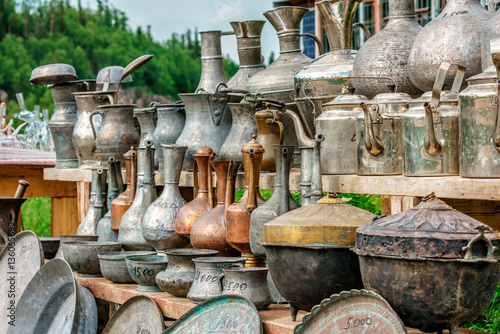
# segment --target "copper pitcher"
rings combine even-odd
[[[264,149],[262,160],[261,170],[263,171],[276,172],[276,163],[272,146],[275,145],[282,145],[284,140],[284,126],[282,122],[282,116],[280,109],[285,105],[274,104],[270,102],[265,102],[265,108],[257,111],[254,116],[257,124],[257,132],[258,134],[257,139]],[[260,103],[257,98],[254,108],[257,108]]]
[[[250,267],[257,266],[261,266],[260,260],[253,256],[250,246],[250,218],[252,213],[257,207],[265,202],[260,195],[258,186],[259,182],[260,171],[264,149],[262,145],[257,142],[254,134],[252,141],[242,148],[243,160],[245,175],[245,190],[242,198],[228,207],[226,211],[226,216],[227,242],[233,247],[241,252],[243,257],[248,259],[245,265]]]
[[[191,230],[196,220],[214,207],[211,167],[209,163],[214,156],[214,153],[212,149],[208,147],[202,147],[193,155],[195,159],[193,166],[193,181],[194,185],[193,189],[194,199],[190,202],[181,208],[177,215],[175,223],[175,232],[178,234],[188,236],[191,234]]]
[[[132,146],[127,153],[123,155],[125,162],[127,182],[127,188],[111,202],[110,208],[111,216],[111,228],[113,231],[118,232],[120,224],[121,218],[125,212],[129,209],[134,199],[136,190],[137,178],[137,152]],[[121,175],[121,169],[120,172]]]
[[[198,219],[193,225],[190,236],[192,247],[200,249],[212,249],[218,251],[218,256],[228,257],[239,256],[238,251],[231,247],[226,240],[226,217],[225,213],[226,209],[234,200],[234,191],[236,175],[241,163],[232,161],[212,161],[211,163],[215,170],[217,178],[217,205],[212,209]]]

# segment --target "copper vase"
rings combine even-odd
[[[276,163],[273,149],[272,148],[273,145],[282,145],[284,140],[284,129],[283,124],[281,121],[281,115],[278,110],[270,107],[268,104],[267,108],[257,111],[254,116],[256,120],[258,137],[257,136],[258,141],[264,149],[264,153],[262,157],[261,171],[276,172]]]
[[[212,161],[211,163],[215,170],[217,177],[217,205],[212,209],[198,219],[194,224],[191,231],[191,243],[194,248],[205,249],[212,249],[218,251],[218,256],[226,257],[239,256],[238,251],[231,247],[226,240],[226,230],[225,213],[226,209],[234,200],[234,188],[237,172],[241,163],[232,161]]]

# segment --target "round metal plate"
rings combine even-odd
[[[386,301],[379,295],[371,291],[365,290],[352,290],[349,292],[342,292],[322,301],[321,304],[314,307],[311,312],[304,316],[302,323],[295,327],[294,334],[304,334],[308,333],[323,334],[331,333],[344,334],[378,333],[391,334],[406,334],[407,332],[402,321]]]
[[[163,315],[161,311],[156,304],[150,297],[143,295],[139,295],[129,299],[119,308],[108,322],[102,334],[142,333],[160,333],[165,329]]]
[[[12,306],[17,307],[20,298],[23,292],[33,277],[43,264],[43,254],[39,240],[33,231],[24,231],[17,234],[14,238],[14,244],[7,243],[0,253],[0,278],[1,282],[0,287],[0,317],[4,321],[0,321],[0,333],[6,333],[8,325],[8,321],[4,320],[11,314]]]
[[[205,301],[185,314],[166,330],[163,334],[207,334],[211,333],[226,334],[234,333],[243,334],[252,334],[263,333],[263,329],[260,315],[254,305],[243,297],[232,295],[224,295],[212,298]]]
[[[71,334],[86,334],[97,333],[97,309],[95,299],[89,291],[78,285],[67,262],[61,259],[54,259],[42,266],[29,283],[21,297],[15,311],[15,326],[9,325],[7,334],[43,333],[52,334],[66,333]]]

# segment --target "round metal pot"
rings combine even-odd
[[[193,258],[215,256],[218,252],[214,250],[196,249],[174,249],[166,252],[168,259],[168,267],[163,271],[156,275],[156,282],[160,289],[178,297],[186,297],[194,281],[196,271]]]
[[[114,252],[102,254],[98,254],[99,264],[101,271],[102,276],[107,279],[115,283],[135,283],[130,274],[126,265],[125,259],[127,256],[138,255],[156,255],[156,252],[140,251],[121,251],[117,252]]]
[[[222,269],[223,273],[219,278],[223,283],[223,288],[222,295],[239,295],[247,299],[253,303],[258,310],[266,309],[272,302],[272,298],[267,283],[267,276],[268,268],[254,267],[249,268],[242,267],[238,268],[228,268]]]
[[[62,246],[63,250],[64,258],[74,271],[78,272],[78,276],[85,277],[100,277],[101,273],[99,265],[98,254],[121,251],[122,243],[112,242],[86,241],[76,241],[72,242],[64,242]]]
[[[55,254],[55,258],[59,258],[64,259],[63,250],[62,246],[65,242],[84,241],[98,241],[98,236],[96,235],[59,235],[60,241],[59,248],[56,255]]]
[[[136,291],[141,291],[158,292],[162,290],[157,285],[155,279],[156,275],[167,268],[168,262],[167,258],[163,255],[133,255],[125,258],[126,265],[131,278],[139,285]]]

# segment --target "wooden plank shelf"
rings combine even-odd
[[[346,175],[322,175],[323,191],[333,191],[343,193],[349,193],[379,195],[408,196],[422,197],[434,192],[439,198],[471,199],[493,201],[500,201],[500,179],[481,179],[463,178],[458,176],[442,177],[415,177],[393,176],[368,176]],[[61,169],[48,168],[43,170],[45,180],[80,182],[91,182],[91,170]],[[260,178],[260,189],[274,189],[275,173],[266,173],[262,172]],[[292,169],[290,176],[290,190],[300,190],[300,172]],[[192,172],[181,172],[180,187],[193,187]],[[155,181],[157,185],[163,185],[163,173],[155,172]],[[241,188],[244,184],[244,175],[240,172],[238,176],[237,187]]]

